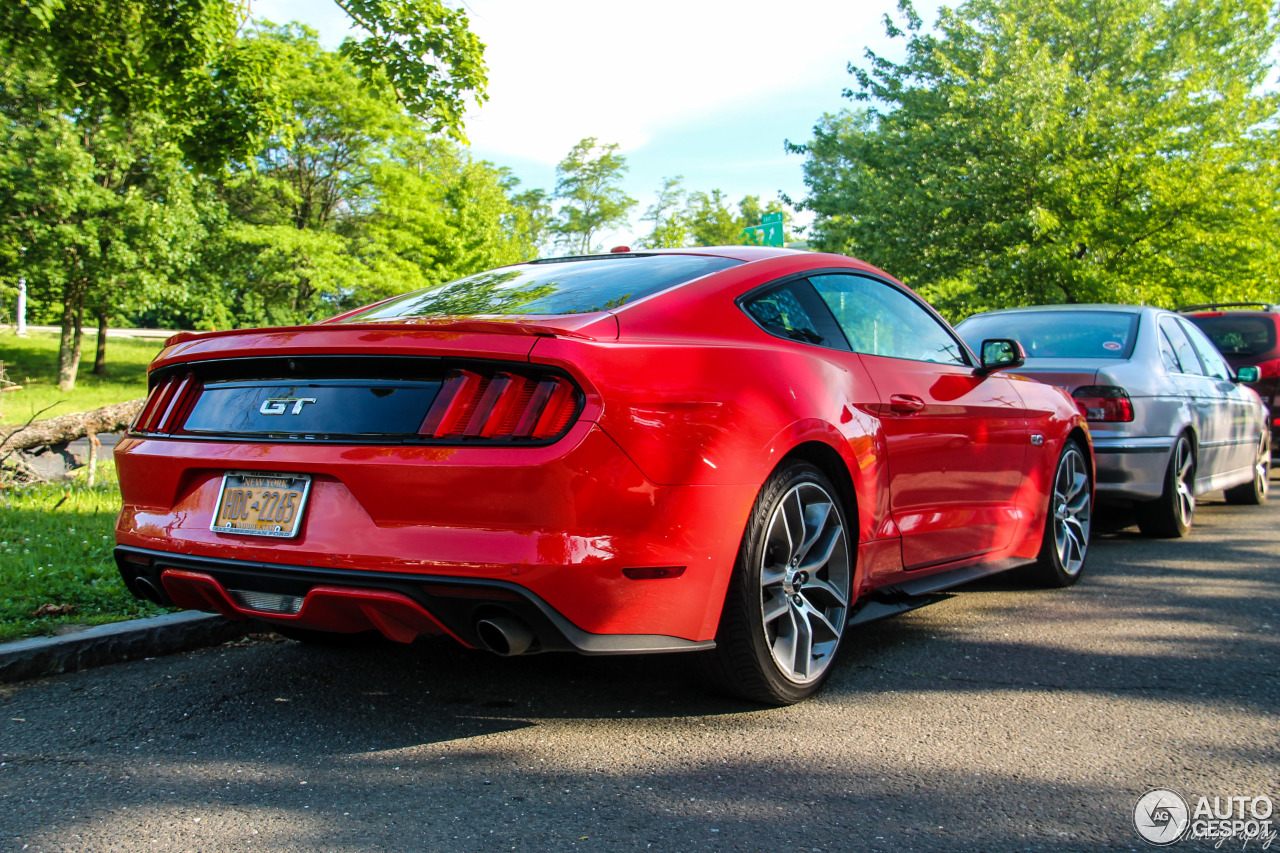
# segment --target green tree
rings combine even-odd
[[[342,53],[372,76],[384,77],[409,113],[423,120],[431,133],[445,131],[456,138],[463,139],[463,119],[469,97],[483,103],[487,77],[483,57],[484,46],[470,30],[468,18],[463,10],[451,8],[439,0],[335,0],[338,6],[370,34],[364,39],[347,39],[342,46]]]
[[[550,248],[555,234],[554,229],[556,221],[555,212],[545,189],[535,188],[515,193],[515,183],[508,186],[514,211],[514,226],[519,233],[523,234],[529,247],[530,257],[539,255]]]
[[[18,0],[0,5],[0,91],[7,143],[0,180],[0,275],[10,281],[24,274],[46,302],[59,301],[63,332],[59,358],[60,385],[74,385],[86,309],[103,325],[113,313],[153,310],[158,289],[165,290],[199,226],[211,220],[188,210],[192,190],[209,175],[240,166],[296,116],[300,105],[284,99],[295,92],[281,39],[239,37],[247,5],[239,0]],[[469,31],[465,15],[434,0],[345,0],[340,5],[371,34],[362,41],[348,40],[343,50],[361,74],[353,78],[356,89],[394,93],[400,118],[407,111],[432,130],[460,136],[463,107],[470,96],[481,101],[485,82],[481,45]],[[291,233],[292,255],[314,259],[319,272],[298,275],[294,284],[303,293],[314,279],[327,284],[340,270],[331,236]],[[305,187],[298,198],[275,199],[279,204],[325,202],[328,187]],[[100,349],[95,367],[101,369],[106,353]],[[186,300],[207,310],[208,300]],[[341,215],[342,211],[319,211],[315,216]]]
[[[593,250],[593,238],[602,230],[627,225],[629,212],[637,202],[623,192],[620,183],[628,168],[624,157],[618,153],[619,146],[615,143],[601,145],[594,136],[582,139],[557,166],[557,184],[554,198],[563,202],[559,211],[559,219],[554,228],[560,243],[573,253],[586,254]]]
[[[178,132],[188,158],[207,165],[250,154],[257,136],[273,128],[279,104],[274,59],[262,42],[236,38],[246,22],[248,4],[238,0],[18,0],[0,5],[0,28],[7,52],[22,64],[53,69],[58,96],[67,104],[94,117],[107,112],[121,116],[160,110]],[[430,124],[431,129],[461,136],[464,110],[469,97],[482,102],[487,82],[482,45],[470,30],[466,14],[437,0],[339,0],[338,5],[369,34],[343,43],[343,52],[369,75],[387,80],[407,110]]]
[[[687,193],[682,186],[683,176],[665,178],[663,186],[657,193],[656,201],[646,209],[640,221],[651,223],[650,234],[640,242],[642,246],[649,248],[675,248],[687,246],[691,242],[690,214],[686,206]]]
[[[906,59],[899,64],[871,54],[868,68],[851,68],[857,83],[849,94],[865,107],[822,118],[810,143],[792,148],[806,154],[807,207],[816,213],[814,242],[822,249],[850,252],[891,270],[957,314],[984,307],[1048,302],[1141,301],[1167,304],[1228,296],[1276,296],[1278,251],[1276,94],[1262,90],[1277,29],[1273,6],[1264,0],[971,0],[954,10],[942,9],[935,33],[926,33],[910,4],[902,2],[906,31],[887,21],[888,35],[906,39]]]
[[[688,205],[688,219],[695,245],[710,246],[738,245],[742,243],[742,231],[746,224],[723,191],[717,188],[708,193],[699,191],[690,194]]]
[[[155,113],[135,114],[126,122],[106,114],[94,122],[86,116],[67,113],[52,76],[10,64],[0,69],[0,117],[7,144],[0,149],[0,241],[11,272],[28,278],[33,298],[55,305],[62,332],[59,359],[59,386],[66,391],[75,386],[80,358],[85,311],[102,323],[113,311],[155,296],[172,270],[183,263],[199,235],[188,213],[193,182],[177,145],[167,136],[165,119]],[[95,369],[106,369],[101,340]]]
[[[236,172],[222,182],[229,215],[210,265],[223,270],[228,304],[240,321],[270,324],[310,322],[360,304],[523,259],[534,252],[526,209],[513,203],[509,196],[516,184],[508,172],[473,160],[454,144],[430,136],[430,127],[404,113],[391,87],[344,55],[321,49],[313,31],[299,25],[264,29],[259,37],[277,42],[278,67],[289,110],[250,168]]]
[[[516,185],[508,172],[484,161],[475,161],[463,150],[443,140],[419,138],[400,143],[394,158],[380,165],[374,174],[379,203],[361,233],[370,243],[361,250],[371,271],[370,282],[352,294],[351,302],[359,304],[397,293],[431,286],[525,260],[536,255],[535,235],[529,226],[529,210],[510,196]]]
[[[413,132],[415,123],[405,115],[386,82],[367,78],[348,58],[320,48],[314,31],[299,24],[265,28],[251,37],[272,43],[283,99],[287,106],[249,168],[237,170],[223,181],[231,220],[223,237],[222,263],[229,269],[234,310],[260,322],[276,324],[307,321],[327,314],[346,292],[360,285],[359,264],[350,262],[358,223],[375,206],[374,171],[395,137]]]

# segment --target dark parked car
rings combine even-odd
[[[1179,310],[1207,335],[1234,369],[1247,366],[1259,367],[1260,379],[1250,384],[1267,405],[1270,417],[1273,460],[1280,452],[1280,306],[1263,303],[1219,303],[1188,306]]]

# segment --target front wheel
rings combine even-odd
[[[775,705],[789,705],[811,696],[828,676],[845,628],[853,583],[855,555],[843,509],[834,486],[820,470],[806,462],[784,464],[768,478],[757,499],[739,551],[717,635],[717,648],[707,656],[708,672],[723,690],[749,700]]]
[[[1196,503],[1194,491],[1195,473],[1195,453],[1190,439],[1186,433],[1178,436],[1166,473],[1162,494],[1159,498],[1139,504],[1135,507],[1139,529],[1146,536],[1160,538],[1180,538],[1186,536],[1192,525]]]
[[[1090,539],[1092,515],[1092,486],[1087,459],[1078,442],[1072,439],[1065,443],[1055,472],[1041,550],[1036,563],[1028,568],[1027,573],[1031,579],[1043,586],[1064,587],[1074,584],[1079,578],[1084,566]]]
[[[1250,482],[1225,490],[1224,495],[1227,503],[1237,505],[1260,505],[1266,502],[1269,490],[1271,455],[1270,434],[1265,425],[1254,467],[1253,477]]]

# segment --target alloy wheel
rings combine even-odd
[[[1255,487],[1257,494],[1265,500],[1269,492],[1271,453],[1268,436],[1264,436],[1255,465]]]
[[[791,682],[804,685],[820,678],[833,658],[844,628],[851,587],[853,563],[844,526],[833,497],[822,487],[813,483],[801,483],[791,488],[777,505],[768,523],[760,573],[760,596],[766,644],[780,673]]]
[[[1175,505],[1181,524],[1185,527],[1189,527],[1193,519],[1196,503],[1194,492],[1194,455],[1189,441],[1183,436],[1178,439],[1175,450],[1174,469],[1175,475],[1176,501]]]
[[[1091,519],[1091,498],[1087,465],[1082,453],[1073,446],[1064,454],[1060,462],[1054,484],[1053,507],[1054,542],[1062,569],[1069,575],[1077,575],[1084,565],[1089,539]]]

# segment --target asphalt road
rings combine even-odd
[[[705,694],[690,660],[678,656],[600,659],[548,656],[506,660],[437,643],[337,652],[260,639],[202,652],[125,664],[8,687],[0,695],[0,849],[43,851],[257,851],[724,850],[1043,851],[1146,850],[1130,822],[1137,797],[1154,786],[1210,796],[1267,795],[1280,805],[1280,504],[1243,508],[1203,503],[1191,539],[1172,542],[1143,541],[1132,529],[1096,536],[1085,579],[1070,591],[1036,591],[1002,579],[972,585],[945,602],[853,632],[825,692],[798,707],[764,710]],[[1170,849],[1211,849],[1210,844],[1183,843]]]

